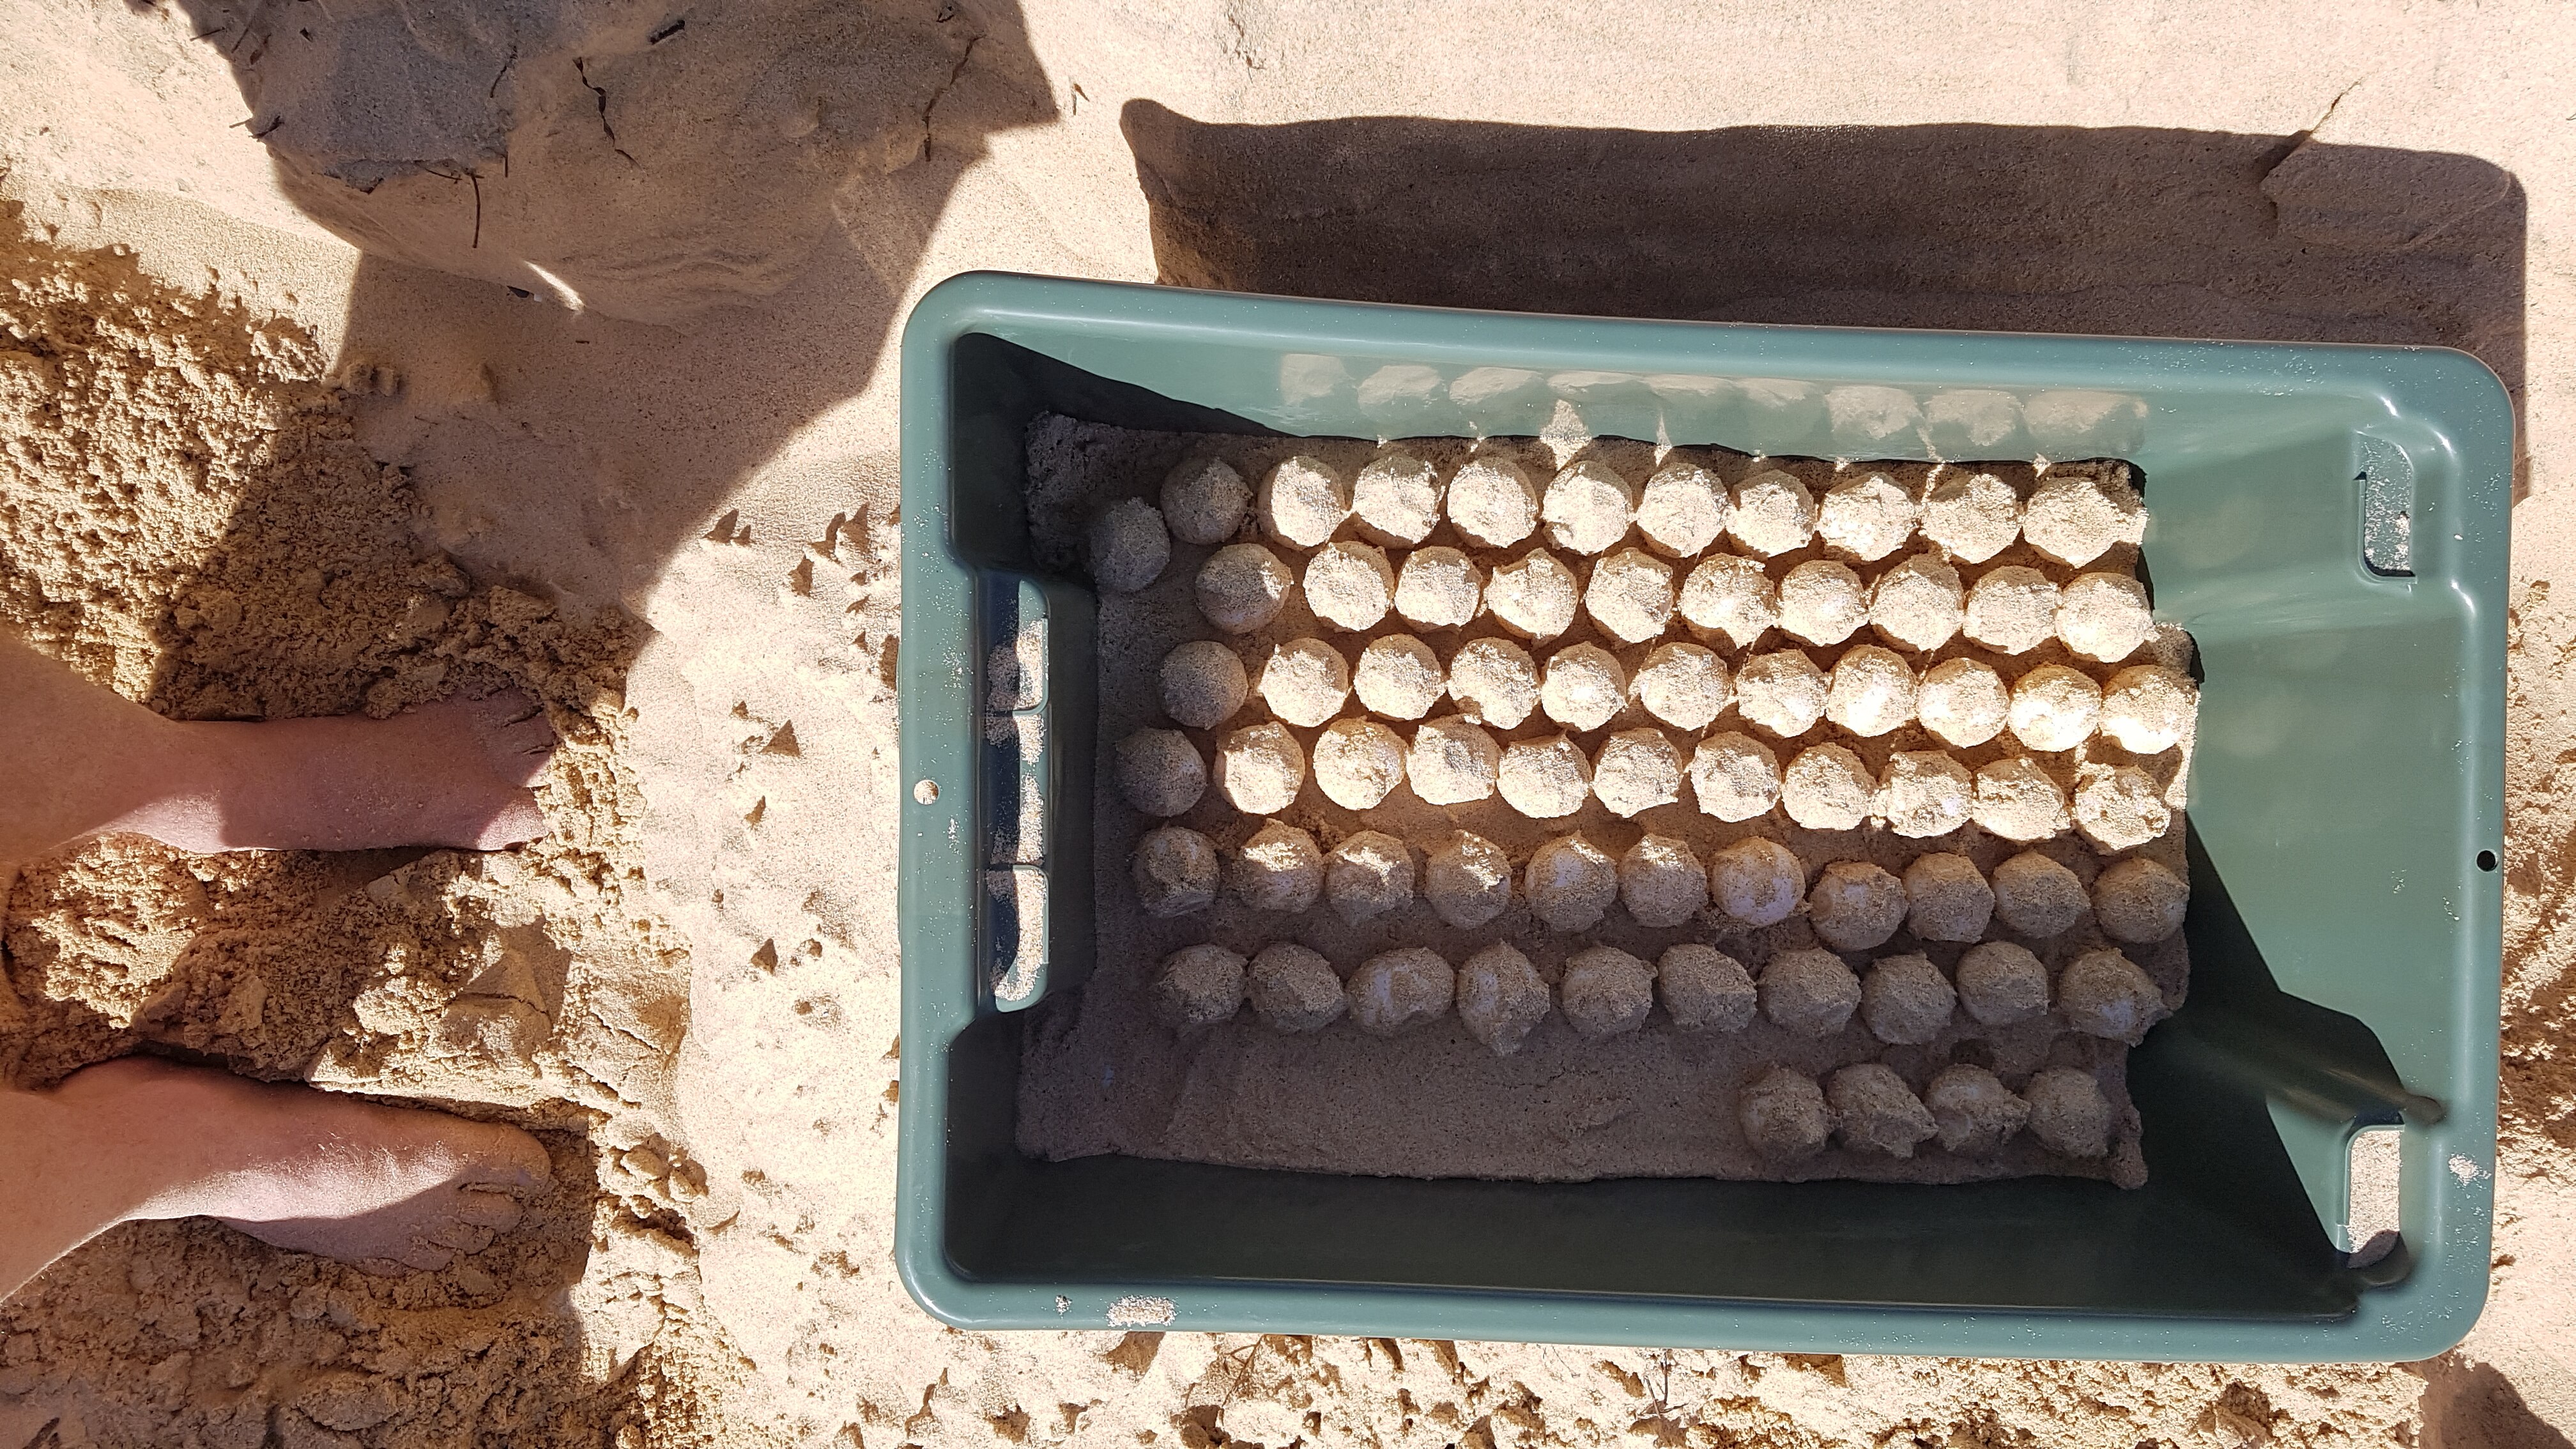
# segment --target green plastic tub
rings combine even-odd
[[[940,285],[912,313],[902,349],[904,636],[901,657],[903,1048],[897,1262],[914,1298],[946,1322],[977,1329],[1110,1326],[1938,1354],[2236,1360],[2423,1359],[2459,1341],[2480,1311],[2488,1277],[2497,1082],[2504,625],[2513,416],[2497,378],[2458,351],[1667,323],[1416,309],[974,273]],[[2143,549],[2157,613],[2197,637],[2205,679],[2191,798],[2191,999],[2130,1060],[2151,1182],[2139,1191],[2046,1177],[1957,1186],[1650,1180],[1544,1183],[1356,1178],[1108,1157],[1049,1164],[1013,1148],[1022,1007],[1079,984],[1092,958],[1090,826],[1094,597],[1033,564],[1021,504],[1024,424],[1043,411],[1134,427],[1377,437],[1538,433],[1567,407],[1595,434],[1854,459],[2125,457],[2140,467],[2153,521]],[[2346,1252],[2347,1146],[2374,1128],[2400,1134],[2400,1246],[2365,1268]]]

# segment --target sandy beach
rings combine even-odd
[[[526,690],[565,741],[536,790],[548,834],[519,850],[197,855],[116,836],[30,866],[7,899],[0,1068],[28,1086],[137,1049],[525,1126],[547,1146],[556,1184],[499,1244],[439,1272],[379,1279],[196,1220],[113,1229],[0,1306],[0,1445],[925,1445],[1870,1445],[2565,1446],[2576,1427],[2576,1112],[2570,684],[2576,485],[2554,462],[2576,433],[2576,127],[2559,83],[2576,31],[2547,3],[2245,7],[1694,8],[1625,15],[1531,0],[1390,9],[1280,0],[911,0],[621,9],[574,0],[430,11],[347,0],[0,1],[0,626],[164,714],[193,720],[394,711],[463,687]],[[1104,1330],[986,1335],[941,1327],[907,1299],[890,1257],[900,1059],[895,899],[899,602],[895,339],[915,298],[974,268],[1376,300],[1695,319],[2444,345],[2476,353],[2512,391],[2522,429],[2513,514],[2502,1118],[2490,1306],[2465,1345],[2427,1363],[2278,1366],[1935,1360]]]

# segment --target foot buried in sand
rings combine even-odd
[[[119,1151],[124,1161],[159,1178],[122,1219],[212,1217],[273,1246],[324,1255],[378,1274],[443,1270],[460,1254],[478,1253],[519,1221],[522,1198],[543,1188],[552,1176],[547,1154],[534,1138],[514,1128],[370,1102],[299,1086],[254,1083],[220,1072],[130,1057],[84,1070],[38,1098],[68,1120],[100,1123],[85,1147]]]
[[[172,760],[137,762],[178,775],[167,794],[112,827],[144,833],[185,850],[208,852],[243,848],[345,850],[417,845],[494,849],[540,836],[545,826],[530,788],[546,768],[557,739],[540,705],[512,689],[482,697],[453,696],[379,720],[360,716],[182,724]]]

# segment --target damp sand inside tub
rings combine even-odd
[[[2144,755],[2097,731],[2069,748],[2036,750],[2009,729],[1964,746],[1881,704],[1819,719],[1787,736],[1746,719],[1740,687],[1709,717],[1699,649],[1739,677],[1748,661],[1795,649],[1827,680],[1854,649],[1888,650],[1914,681],[1950,660],[1982,661],[2005,687],[2052,665],[2101,687],[2127,667],[2188,667],[2189,639],[2162,627],[2110,661],[2083,655],[2054,633],[2008,654],[1959,632],[1919,648],[1951,574],[1963,593],[1995,569],[2019,568],[2060,598],[2079,576],[2134,577],[2136,524],[2097,509],[2077,550],[2107,539],[2100,554],[2071,563],[2022,538],[1972,561],[1920,532],[1924,497],[1973,477],[1996,479],[2024,502],[2052,481],[2134,501],[2125,464],[1836,464],[1597,438],[1566,458],[1539,440],[1257,438],[1142,432],[1044,417],[1029,433],[1031,529],[1042,564],[1090,577],[1093,521],[1127,499],[1158,505],[1177,475],[1198,542],[1172,537],[1168,561],[1140,590],[1101,590],[1097,796],[1093,803],[1097,969],[1078,989],[1054,991],[1026,1014],[1018,1145],[1050,1160],[1106,1153],[1340,1173],[1551,1180],[1620,1176],[1961,1181],[2044,1173],[2142,1183],[2145,1170],[2124,1076],[2128,1041],[2085,1031],[2062,1010],[1985,1023],[1963,1005],[1906,1028],[1884,1004],[1909,969],[1954,996],[1963,957],[1989,941],[2026,947],[2054,983],[2079,959],[2114,950],[2152,981],[2149,1019],[2180,1005],[2188,977],[2182,935],[2114,940],[2088,903],[2102,870],[2132,857],[2183,875],[2181,791],[2190,738]],[[1805,898],[1837,863],[1901,880],[1927,855],[1971,894],[2055,861],[2081,890],[2063,928],[2031,935],[1994,916],[1969,940],[1924,939],[1912,927],[1962,934],[1921,911],[1877,941],[1835,953],[1858,978],[1899,957],[1864,1007],[1820,1035],[1782,1025],[1768,1008],[1734,1029],[1677,1022],[1669,978],[1639,1026],[1593,1037],[1577,1029],[1565,975],[1579,953],[1611,946],[1651,968],[1676,945],[1712,946],[1757,978],[1784,953],[1831,948]],[[1343,979],[1386,952],[1426,947],[1454,969],[1496,942],[1516,948],[1549,988],[1550,1010],[1508,1056],[1488,1048],[1454,1009],[1393,1036],[1371,1034],[1345,1013],[1318,1031],[1283,1032],[1250,1008],[1181,1030],[1155,1000],[1167,960],[1209,944],[1248,960],[1277,942],[1310,948]],[[1462,716],[1502,750],[1567,742],[1594,779],[1574,797],[1510,790],[1434,805],[1406,778],[1365,809],[1339,803],[1309,769],[1284,805],[1225,779],[1229,737],[1272,725],[1312,760],[1337,722],[1373,721],[1410,748],[1425,725]],[[1800,825],[1779,802],[1750,815],[1685,778],[1668,799],[1603,780],[1639,778],[1612,738],[1668,743],[1685,776],[1703,739],[1750,738],[1785,767],[1819,745],[1845,751],[1872,785],[1868,817],[1849,829]],[[1291,649],[1273,701],[1262,678],[1281,647],[1316,639],[1365,676],[1372,641],[1419,639],[1444,676],[1460,658],[1525,654],[1539,672],[1572,649],[1607,656],[1626,692],[1591,712],[1517,697],[1506,666],[1434,700],[1365,684],[1339,703]],[[1935,1134],[1874,1132],[1866,1063],[1889,1068],[1913,1109],[1946,1067],[1978,1067],[2042,1112],[2089,1080],[2107,1111],[2106,1151],[2059,1152],[2036,1127],[1952,1150]],[[1864,622],[1831,641],[1697,625],[1683,606],[1654,628],[1659,565],[1680,595],[1699,564],[1724,555],[1772,590],[1804,564],[1859,593]],[[2053,787],[2064,826],[2037,840],[1887,811],[1911,760],[1954,760],[1969,800],[1985,766],[2012,765]],[[1664,854],[1686,918],[1625,898],[1570,929],[1532,906],[1530,857],[1575,835],[1612,863]],[[1363,834],[1392,840],[1405,856],[1369,898],[1338,889],[1285,912],[1246,896],[1245,844],[1299,830],[1326,856]],[[1198,575],[1220,547],[1260,545],[1294,582],[1333,544],[1360,559],[1320,619],[1297,585],[1265,621],[1231,632],[1202,607]],[[1688,897],[1686,873],[1748,838],[1777,842],[1797,859],[1801,901],[1787,918],[1758,927]],[[1510,904],[1472,927],[1445,921],[1424,891],[1430,855],[1463,832],[1492,843],[1512,865]],[[1148,832],[1176,826],[1205,838],[1220,865],[1213,901],[1175,916],[1149,914],[1130,866]],[[1747,1089],[1781,1067],[1828,1090],[1833,1137],[1812,1153],[1758,1152],[1746,1134]],[[1515,468],[1534,494],[1526,536],[1497,544],[1463,527],[1456,495],[1422,527],[1421,483],[1443,490],[1478,460]],[[1248,681],[1240,706],[1211,726],[1173,718],[1160,683],[1165,656],[1193,640],[1234,651]],[[1210,777],[1177,814],[1147,814],[1120,785],[1120,744],[1141,731],[1175,731]],[[1541,549],[1603,602],[1539,638],[1491,586]],[[1457,608],[1457,588],[1417,590],[1407,618],[1401,573],[1426,556],[1490,590],[1463,626],[1430,611]],[[1774,472],[1796,480],[1813,507],[1803,532],[1780,532],[1775,478],[1738,497],[1738,485]],[[1354,629],[1345,596],[1365,593],[1374,555],[1398,578],[1383,616]],[[1705,539],[1709,498],[1664,486],[1687,464],[1748,527]],[[1679,553],[1617,517],[1643,496],[1647,518],[1679,518]],[[1205,475],[1221,459],[1244,484],[1243,520],[1223,535],[1225,479]],[[2109,652],[2094,612],[2066,616],[2075,641]],[[1903,570],[1884,613],[1888,630],[1865,622],[1875,585]],[[2074,731],[2034,703],[2030,732]],[[1335,502],[1373,478],[1376,509]]]

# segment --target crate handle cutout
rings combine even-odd
[[[1053,763],[1049,705],[1049,624],[1045,591],[1035,579],[997,574],[987,578],[978,610],[983,672],[981,689],[985,817],[981,822],[986,867],[985,934],[988,946],[982,990],[998,1011],[1024,1010],[1043,996],[1049,952],[1048,784]]]
[[[2392,577],[2413,577],[2413,517],[2416,504],[2415,468],[2406,451],[2388,439],[2364,433],[2355,437],[2362,522],[2362,550],[2365,564],[2373,574]]]
[[[2384,1127],[2366,1127],[2354,1133],[2347,1148],[2345,1213],[2337,1245],[2352,1268],[2365,1269],[2389,1257],[2400,1244],[2402,1199],[2402,1130]]]

